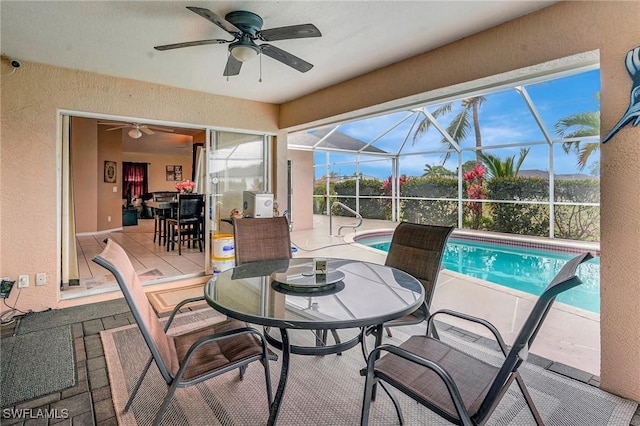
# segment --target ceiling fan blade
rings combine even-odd
[[[195,46],[215,44],[220,44],[229,43],[232,41],[221,39],[210,39],[206,40],[201,40],[197,41],[185,42],[170,44],[166,45],[154,46],[154,49],[161,51],[180,48]]]
[[[169,129],[157,127],[151,126],[144,126],[148,129],[150,129],[156,131],[169,133],[173,133],[174,131],[173,129]],[[141,129],[142,131],[142,128]]]
[[[188,9],[194,12],[215,24],[226,31],[232,34],[237,33],[241,33],[243,32],[230,22],[207,9],[203,8],[187,6],[187,10]]]
[[[322,36],[321,32],[312,24],[302,24],[298,25],[274,28],[263,30],[259,32],[259,38],[265,41],[274,41],[288,39],[318,37]]]
[[[114,128],[105,129],[105,131],[111,131],[121,129],[128,127],[131,127],[128,125],[122,125],[124,126],[112,127]]]
[[[138,129],[142,132],[148,135],[151,135],[155,133],[155,132],[146,126],[139,126]]]
[[[118,122],[112,121],[114,122],[99,122],[96,124],[101,125],[120,126],[128,126],[132,124],[123,122]]]
[[[303,73],[309,71],[313,66],[313,65],[281,49],[271,45],[267,44],[261,44],[260,47],[262,53],[291,67]]]
[[[242,66],[242,62],[236,59],[233,55],[229,54],[228,56],[228,60],[226,64],[223,76],[233,76],[238,75],[240,71]]]

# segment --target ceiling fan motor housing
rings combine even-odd
[[[234,25],[245,33],[250,35],[257,38],[257,32],[261,29],[263,25],[263,21],[261,17],[254,13],[246,11],[235,11],[228,13],[225,17],[226,20]]]

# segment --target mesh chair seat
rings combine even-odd
[[[225,340],[212,342],[202,347],[193,354],[183,375],[183,380],[191,380],[211,373],[235,363],[254,357],[260,357],[263,349],[261,344],[253,335],[242,335],[230,340]],[[175,350],[175,362],[179,365],[186,355],[188,351],[197,340],[204,337],[237,329],[248,326],[245,322],[230,319],[225,321],[177,336],[172,336]],[[275,358],[275,354],[269,350],[269,355]]]
[[[486,395],[499,369],[452,347],[442,341],[426,336],[413,336],[400,345],[401,348],[429,360],[435,361],[450,373],[459,388],[464,405],[471,416],[475,415]],[[444,410],[444,415],[449,421],[458,422],[459,418],[446,386],[434,371],[426,369],[416,368],[415,364],[393,354],[388,354],[375,364],[375,374],[381,377],[392,385],[400,383],[405,389],[432,409],[440,411]]]

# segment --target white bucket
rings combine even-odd
[[[212,236],[213,245],[212,256],[212,260],[227,260],[235,258],[234,237],[232,234],[217,234]]]
[[[214,259],[216,258],[212,259],[212,267],[214,272],[222,272],[232,268],[235,266],[235,261],[233,258],[229,259]]]

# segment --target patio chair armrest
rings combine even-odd
[[[492,333],[505,357],[507,355],[508,349],[500,333],[494,325],[484,319],[459,312],[446,309],[443,309],[432,313],[428,320],[428,325],[427,329],[429,330],[433,323],[433,319],[436,315],[443,314],[452,316],[472,322],[479,324],[485,327]]]
[[[183,306],[187,304],[199,301],[203,301],[204,299],[204,295],[199,297],[189,298],[184,300],[177,304],[172,311],[165,325],[164,332],[168,331],[169,328],[176,315]]]
[[[371,351],[367,360],[367,383],[373,378],[375,363],[378,358],[381,351],[385,351],[395,355],[408,361],[429,369],[437,374],[446,386],[451,397],[459,417],[464,426],[471,426],[474,424],[471,420],[456,384],[449,372],[436,362],[417,355],[411,352],[394,345],[381,345]]]

